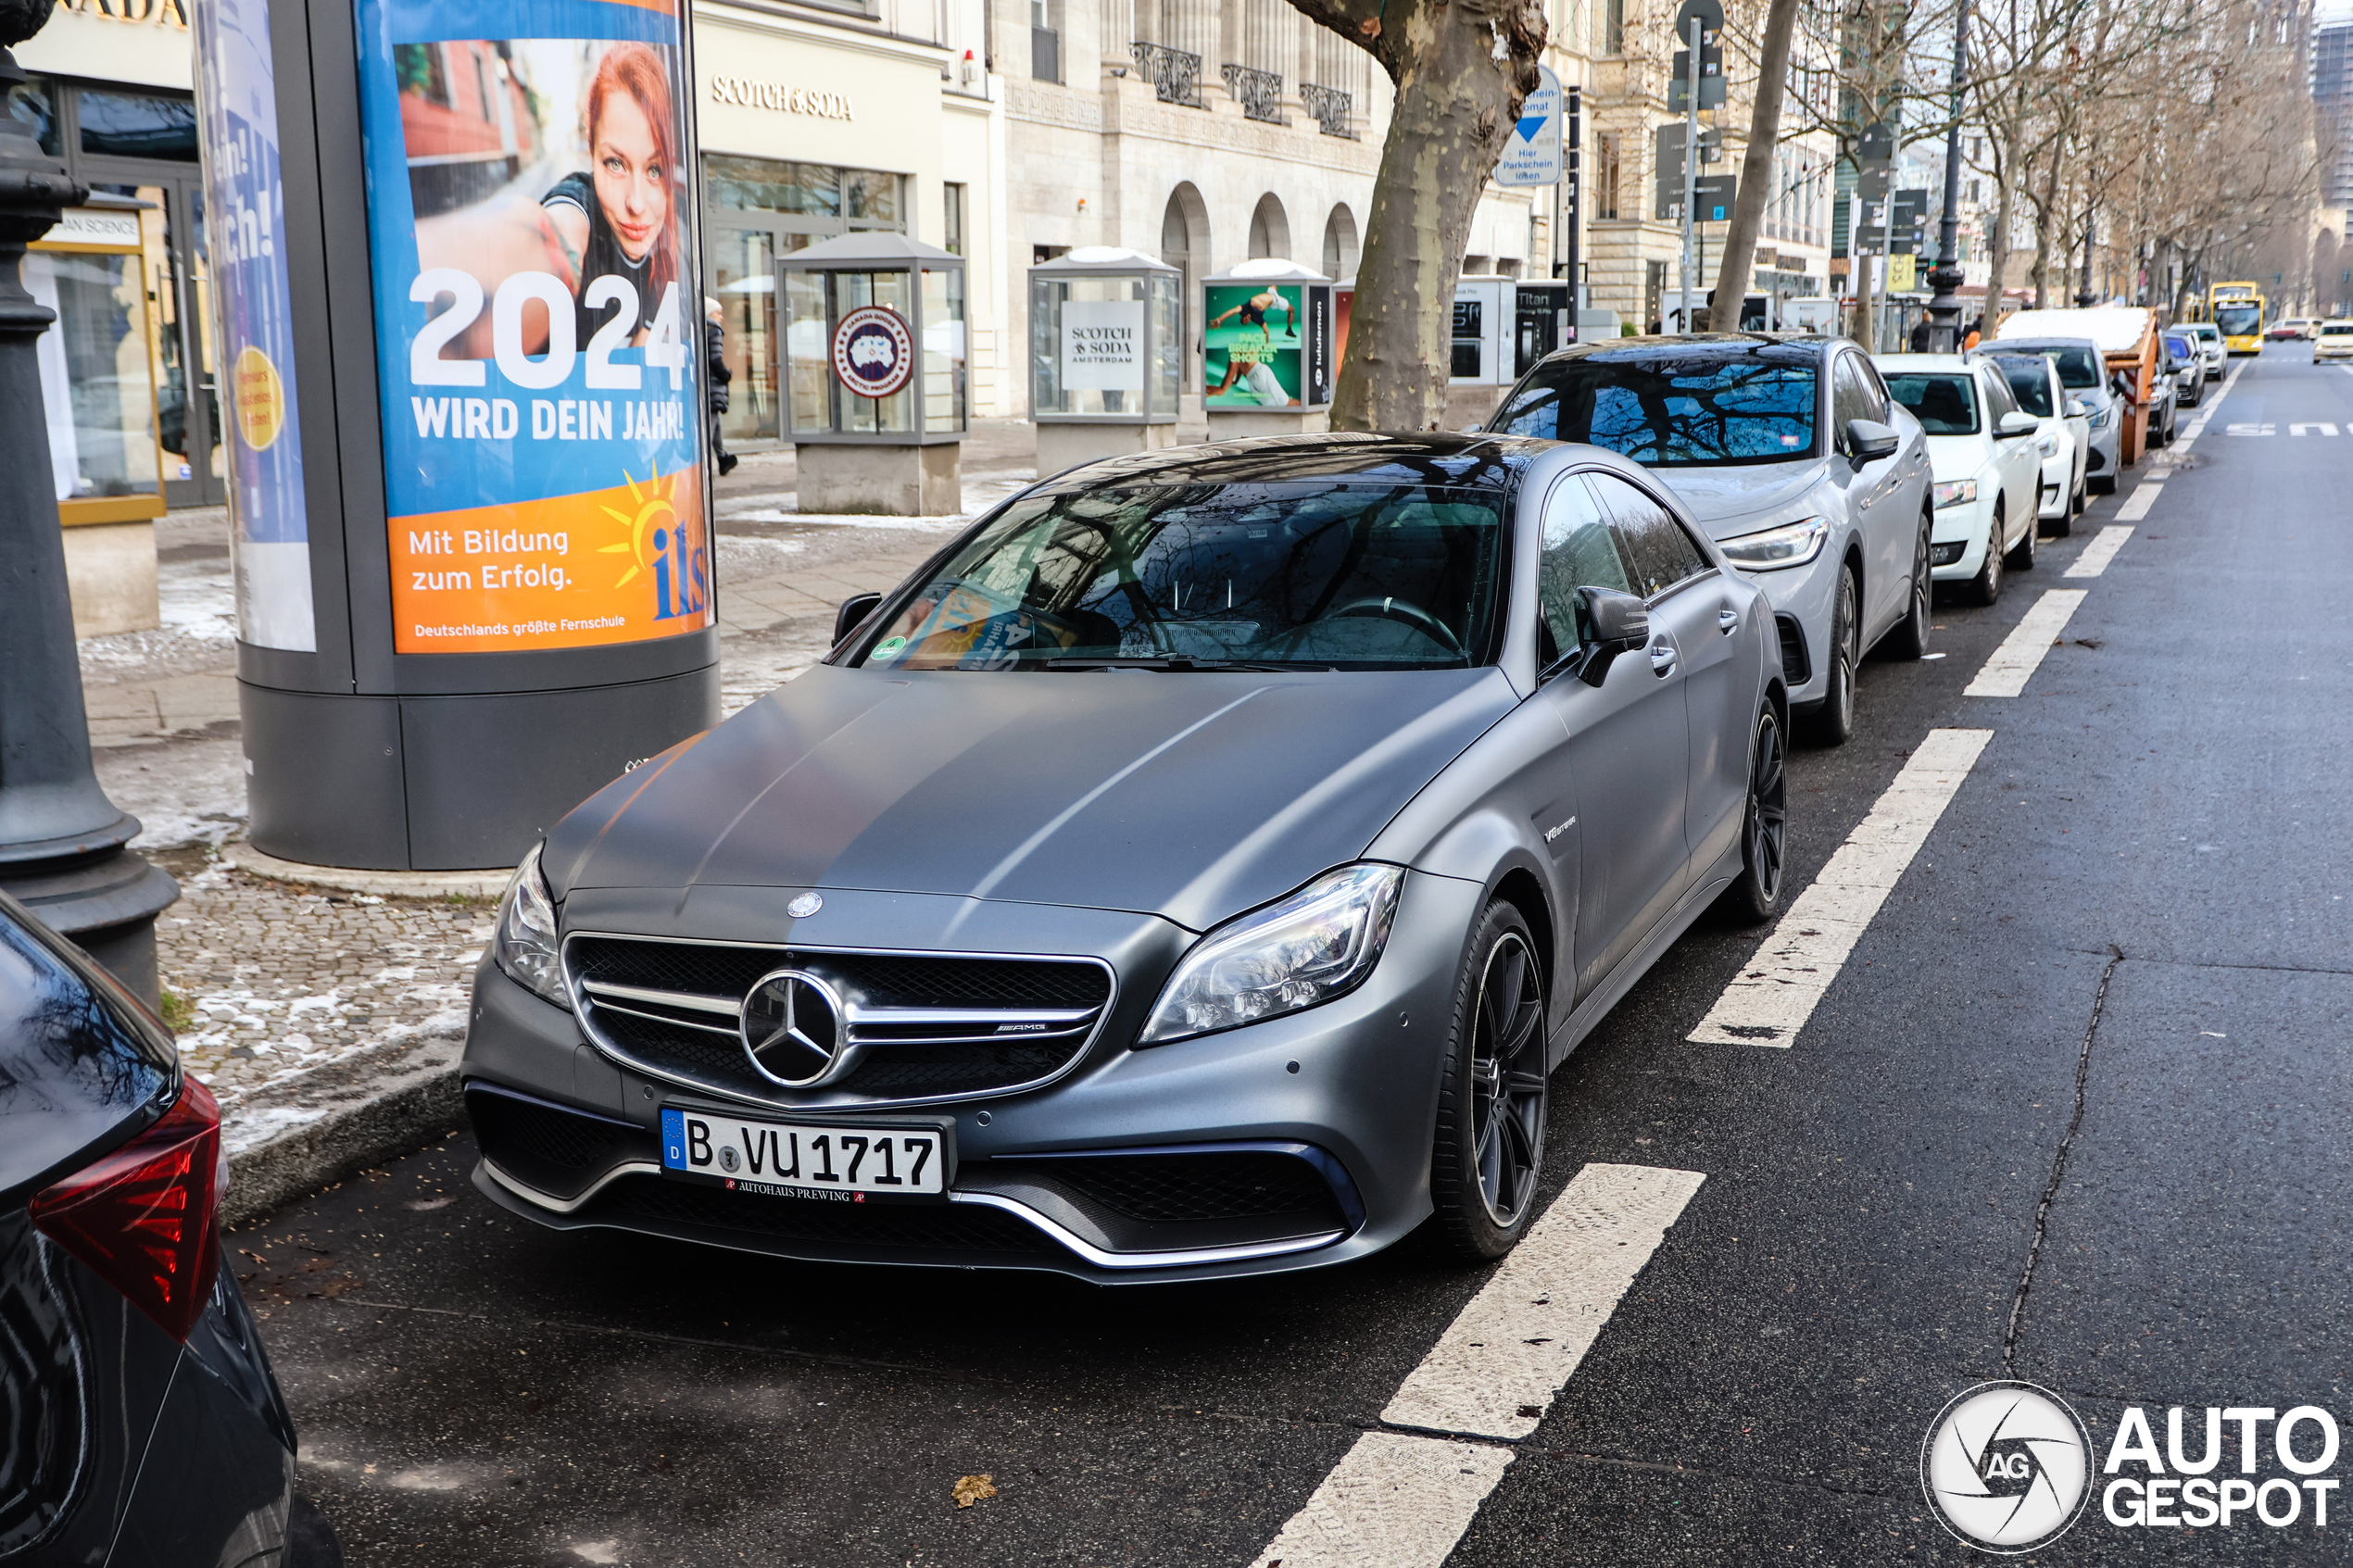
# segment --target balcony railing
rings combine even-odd
[[[1281,109],[1281,90],[1283,78],[1278,74],[1229,63],[1223,67],[1223,74],[1229,94],[1243,106],[1246,118],[1278,124],[1289,123]]]
[[[1202,107],[1200,93],[1201,56],[1142,41],[1130,44],[1138,69],[1154,84],[1158,100],[1198,108]]]
[[[1359,139],[1359,132],[1353,128],[1353,95],[1343,90],[1302,82],[1298,89],[1303,107],[1317,120],[1323,134],[1349,139]]]

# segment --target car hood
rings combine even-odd
[[[1156,914],[1197,931],[1290,891],[1323,871],[1359,857],[1394,813],[1519,699],[1498,670],[1318,673],[885,671],[820,667],[599,791],[551,832],[542,861],[556,897],[579,888],[734,886],[862,889],[1113,909]]]
[[[1795,509],[1836,458],[1817,458],[1753,465],[1654,469],[1649,470],[1668,486],[1712,538],[1722,541],[1779,521],[1766,514]]]
[[[1944,482],[1978,477],[1994,466],[1995,450],[1991,443],[1978,435],[1944,435],[1928,434],[1926,439],[1934,482]]]

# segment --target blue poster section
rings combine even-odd
[[[675,299],[639,298],[631,324],[647,323],[649,342],[629,346],[619,325],[627,301],[597,291],[612,280],[560,273],[585,270],[597,254],[564,258],[551,237],[544,261],[513,272],[489,242],[426,271],[404,133],[400,46],[482,40],[517,58],[564,41],[652,44],[669,76],[674,157],[686,160],[680,97],[687,90],[675,11],[604,0],[519,0],[476,5],[442,0],[356,0],[388,517],[472,511],[585,495],[700,467],[706,433],[701,383],[702,312],[684,178],[690,170],[672,169],[665,233],[653,243],[669,248]],[[528,101],[538,125],[529,141],[544,161],[525,165],[510,186],[453,215],[483,230],[532,221],[549,188],[589,169],[586,152],[546,162],[577,130],[585,76],[564,92],[534,91]],[[521,347],[516,321],[548,320],[551,342]],[[489,355],[476,339],[492,335],[505,313],[508,349]],[[447,89],[452,102],[468,103],[465,82]],[[608,342],[596,342],[605,322],[617,324]],[[588,69],[596,51],[575,51]]]

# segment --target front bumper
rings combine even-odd
[[[1992,526],[1994,497],[1999,492],[1982,478],[1977,501],[1935,509],[1931,528],[1931,575],[1934,582],[1965,581],[1975,577],[1982,567]]]
[[[2040,478],[2039,517],[2047,520],[2064,520],[2071,515],[2074,479],[2075,453],[2071,445],[2061,445],[2057,452],[2044,461]]]
[[[1789,703],[1796,709],[1819,703],[1828,694],[1829,669],[1825,654],[1831,646],[1837,584],[1844,556],[1836,537],[1825,542],[1822,552],[1805,566],[1743,574],[1762,591],[1775,617],[1782,646]]]
[[[1042,1270],[1113,1284],[1284,1272],[1346,1261],[1390,1246],[1426,1218],[1438,1074],[1462,947],[1484,891],[1475,884],[1416,873],[1407,876],[1387,948],[1365,984],[1335,1002],[1221,1034],[1137,1051],[1127,1047],[1189,935],[1145,915],[981,903],[957,899],[825,891],[827,938],[939,951],[939,932],[964,911],[956,939],[963,951],[1126,956],[1113,1013],[1075,1070],[1033,1090],[900,1111],[887,1103],[822,1112],[846,1122],[913,1115],[951,1120],[958,1162],[945,1204],[824,1203],[729,1191],[662,1174],[657,1130],[664,1105],[800,1117],[802,1110],[664,1083],[612,1060],[585,1040],[573,1015],[522,990],[486,960],[478,971],[463,1069],[484,1154],[474,1185],[500,1208],[555,1229],[615,1228],[809,1261]],[[680,899],[672,889],[637,903],[637,920],[575,892],[566,925],[709,936],[658,929]]]

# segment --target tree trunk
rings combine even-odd
[[[2011,227],[2015,205],[2015,182],[2012,178],[2008,149],[2013,144],[2001,140],[1998,135],[1994,139],[1998,195],[1995,219],[1990,236],[1988,282],[1986,287],[1982,332],[1988,341],[1994,337],[2000,320]]]
[[[1329,423],[1337,431],[1416,431],[1438,428],[1444,413],[1451,361],[1453,298],[1475,209],[1527,95],[1541,83],[1536,66],[1548,34],[1541,0],[1292,0],[1295,9],[1373,53],[1395,84],[1395,105],[1365,224],[1347,351],[1335,391]]]
[[[2051,226],[2055,220],[2062,150],[2055,144],[2049,152],[2050,166],[2038,204],[2036,218],[2036,252],[2032,274],[2034,289],[2035,309],[2048,307],[2049,268],[2051,246]]]
[[[1721,255],[1714,299],[1723,305],[1711,304],[1709,325],[1718,330],[1738,330],[1763,212],[1771,194],[1772,170],[1794,23],[1798,9],[1797,0],[1770,0],[1760,53],[1757,85],[1734,208]]]

